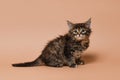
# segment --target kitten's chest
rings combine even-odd
[[[75,52],[82,51],[82,47],[81,42],[74,42],[70,44],[71,51],[72,50]]]
[[[72,55],[77,59],[81,57],[81,55],[82,51],[76,51],[78,50],[74,51]]]
[[[71,51],[79,53],[77,52],[81,52],[85,50],[89,47],[89,40],[83,40],[85,41],[75,42],[71,43],[69,46],[69,47],[71,50]]]

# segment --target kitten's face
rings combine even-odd
[[[68,22],[68,24],[70,28],[69,33],[72,38],[78,41],[89,38],[91,31],[90,25],[91,21],[90,19],[84,23],[80,23],[74,24],[70,22]]]

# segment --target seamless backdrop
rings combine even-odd
[[[120,25],[120,1],[118,0],[0,0],[0,80],[114,80],[120,80]],[[68,31],[68,27],[66,23],[67,19],[74,23],[83,22],[89,19],[91,17],[92,19],[92,23],[91,27],[93,32],[92,33],[90,40],[90,46],[88,50],[84,52],[84,57],[82,58],[86,61],[86,65],[82,65],[75,68],[64,67],[62,68],[55,68],[43,66],[39,67],[21,68],[15,68],[10,65],[13,63],[17,63],[22,62],[31,61],[38,57],[41,53],[42,49],[44,48],[48,41],[60,35],[64,34]]]

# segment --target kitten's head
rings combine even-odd
[[[91,33],[91,26],[90,28],[91,22],[91,17],[89,20],[83,23],[75,23],[75,24],[69,21],[67,21],[67,23],[70,29],[68,34],[75,40],[79,41],[89,38],[89,37]]]

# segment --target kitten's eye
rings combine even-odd
[[[73,34],[77,34],[78,33],[75,29],[75,31],[73,31]]]
[[[82,33],[86,33],[86,30],[82,30]]]

